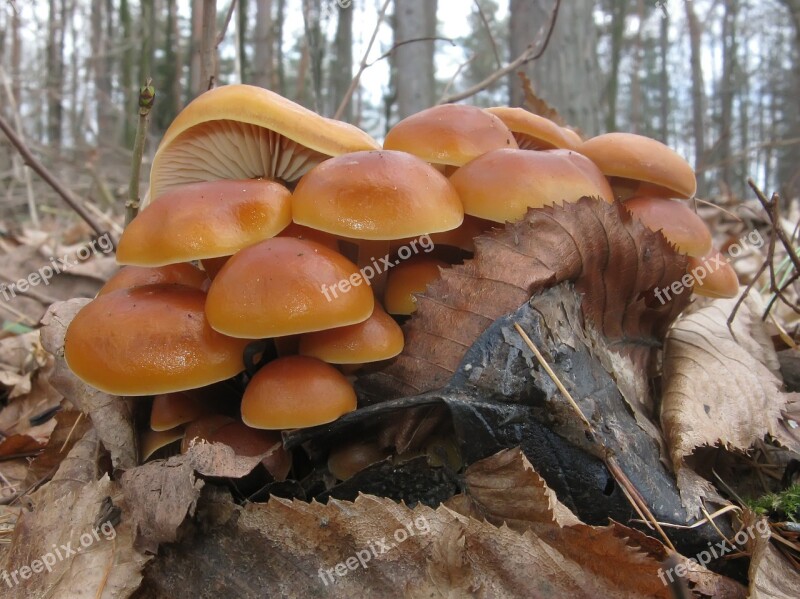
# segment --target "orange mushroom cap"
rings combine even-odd
[[[739,292],[739,283],[737,274],[726,258],[718,250],[713,250],[703,258],[689,257],[687,269],[694,279],[693,290],[695,294],[712,298],[729,298],[736,297]]]
[[[664,198],[644,197],[637,197],[629,200],[624,203],[625,208],[648,228],[654,231],[661,231],[662,235],[681,252],[693,257],[703,257],[712,250],[712,238],[711,233],[702,219],[683,202]]]
[[[139,449],[141,461],[145,461],[159,450],[182,439],[185,431],[180,427],[176,427],[168,430],[160,431],[146,430],[142,431],[139,440]]]
[[[173,392],[165,394],[156,395],[153,400],[150,417],[150,428],[155,431],[162,431],[169,430],[207,415],[212,411],[209,402],[200,400],[183,392]]]
[[[373,464],[386,459],[390,454],[387,450],[380,448],[377,442],[357,440],[337,448],[330,453],[327,463],[328,470],[339,480],[347,480],[357,473]]]
[[[570,135],[566,130],[551,120],[533,113],[522,108],[514,107],[492,107],[485,110],[501,119],[506,126],[511,130],[520,149],[533,150],[564,149],[576,149],[575,134]]]
[[[345,376],[332,366],[315,358],[304,356],[287,356],[270,362],[256,373],[245,390],[241,406],[243,422],[253,428],[278,430],[310,427],[330,422],[357,408],[357,400],[355,392]]]
[[[291,222],[291,193],[283,186],[275,181],[263,180],[224,180],[196,183],[175,188],[161,196],[140,213],[126,228],[119,242],[116,256],[119,263],[146,266],[156,266],[205,258],[213,258],[231,255],[240,249],[277,234]]]
[[[244,369],[242,356],[247,342],[222,335],[212,330],[204,314],[205,294],[199,290],[179,285],[151,285],[110,292],[95,299],[80,310],[68,327],[65,343],[65,358],[71,370],[85,382],[106,393],[125,396],[152,395],[197,388],[232,377]]]
[[[359,364],[389,359],[399,354],[405,345],[402,329],[376,302],[372,315],[366,320],[358,324],[311,333],[301,336],[299,344],[299,353],[320,359],[331,364]]]
[[[613,195],[606,179],[588,159],[578,153],[565,150],[557,150],[534,152],[523,150],[497,150],[483,155],[461,168],[451,176],[451,180],[463,202],[465,213],[481,218],[502,223],[521,219],[529,208],[536,208],[563,202],[575,202],[585,196],[596,197],[609,202],[613,202]]]
[[[385,150],[398,150],[412,154],[432,164],[441,165],[460,166],[489,151],[504,148],[518,148],[511,130],[496,116],[471,105],[444,104],[423,110],[404,119],[391,128],[387,134],[383,146]]]
[[[275,237],[241,250],[230,259],[218,274],[209,288],[205,314],[213,328],[228,335],[244,338],[260,338],[290,335],[349,325],[364,321],[371,315],[374,305],[374,297],[371,289],[354,264],[339,254],[318,243],[289,237]]]
[[[458,196],[446,177],[418,158],[402,152],[388,151],[358,152],[331,159],[317,166],[302,178],[292,196],[293,219],[297,223],[343,237],[368,240],[391,240],[454,229],[462,223],[464,212]]]
[[[181,445],[181,453],[186,453],[192,444],[204,441],[209,442],[209,438],[218,430],[232,423],[236,422],[232,417],[220,414],[211,414],[193,421],[186,426],[185,431]]]
[[[205,273],[189,263],[179,263],[157,267],[124,266],[112,276],[98,292],[98,296],[114,291],[154,284],[177,284],[200,289],[205,285],[207,278]]]
[[[592,160],[607,177],[622,179],[632,183],[625,183],[623,187],[631,187],[633,195],[647,195],[663,197],[686,198],[692,197],[696,191],[696,178],[693,170],[686,160],[670,148],[658,141],[644,136],[627,133],[608,133],[589,139],[579,146],[578,151]]]
[[[220,427],[207,436],[207,440],[211,443],[222,443],[232,448],[236,455],[252,457],[268,453],[261,462],[264,466],[276,480],[285,480],[292,464],[291,455],[283,446],[281,433],[269,430],[260,430],[249,427],[242,422],[234,421]]]
[[[334,251],[339,251],[337,238],[333,235],[313,228],[300,225],[294,222],[292,222],[276,236],[281,237],[291,237],[313,241],[325,246]]]
[[[223,179],[254,179],[262,177],[290,182],[298,179],[313,166],[330,157],[362,150],[377,149],[378,145],[369,135],[354,126],[323,117],[269,90],[249,85],[226,85],[203,93],[179,113],[165,133],[154,158],[151,173],[150,199],[154,200],[170,189],[190,183]]]
[[[398,315],[407,315],[413,313],[417,307],[417,301],[413,294],[424,292],[429,284],[440,276],[440,269],[449,266],[446,262],[436,259],[423,257],[402,262],[389,272],[384,300],[384,305],[388,313]]]

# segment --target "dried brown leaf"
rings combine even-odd
[[[785,424],[783,412],[798,395],[780,391],[782,382],[767,365],[778,364],[774,350],[760,342],[763,325],[757,307],[748,298],[740,308],[732,325],[733,335],[725,323],[737,300],[715,300],[710,305],[684,317],[676,323],[667,336],[663,366],[664,380],[661,421],[673,464],[677,474],[683,502],[692,513],[697,513],[701,498],[711,491],[710,486],[684,466],[684,459],[699,447],[720,444],[744,450],[768,434],[778,439],[790,449],[798,452],[800,445]]]
[[[759,534],[754,536],[752,554],[748,573],[750,581],[749,595],[750,599],[796,599],[800,594],[800,572],[783,556],[770,539],[771,533],[763,536]]]

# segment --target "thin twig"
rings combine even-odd
[[[510,72],[531,61],[536,60],[542,56],[546,50],[554,30],[560,6],[560,0],[556,0],[551,17],[549,27],[544,41],[540,49],[536,50],[533,43],[528,46],[524,52],[513,61],[502,68],[496,71],[477,84],[464,91],[442,99],[439,103],[442,104],[456,102],[472,96],[485,89]]]
[[[497,65],[498,69],[502,68],[502,61],[490,26],[480,4],[479,0],[474,0],[474,4],[477,9],[480,18],[487,33]]]
[[[422,37],[405,40],[394,44],[389,50],[373,61],[367,64],[365,68],[369,68],[378,62],[391,56],[397,48],[412,43],[424,41],[448,41],[452,46],[456,46],[456,42],[450,38],[434,36],[430,36],[428,37]]]
[[[0,114],[0,128],[22,157],[26,164],[44,180],[100,237],[107,233],[96,222],[69,190],[64,187],[37,158],[35,158],[26,145],[17,135],[6,120]]]
[[[445,98],[458,77],[462,71],[467,66],[478,57],[478,54],[474,54],[469,58],[465,62],[461,63],[453,75],[448,82],[444,89],[441,97],[439,103],[441,103],[441,99]]]
[[[140,175],[149,119],[149,115],[155,100],[155,89],[152,85],[152,81],[149,77],[145,84],[140,90],[138,105],[138,121],[132,159],[131,175],[129,183],[128,199],[126,203],[126,211],[125,226],[129,224],[138,213],[140,204],[139,185]]]
[[[237,0],[231,0],[225,19],[223,23],[222,28],[216,38],[215,48],[218,48],[223,41],[226,35],[227,29],[231,21],[237,2]]]
[[[343,98],[333,117],[335,119],[340,119],[352,97],[355,90],[359,83],[361,75],[367,67],[367,59],[377,36],[380,28],[385,18],[386,13],[392,0],[385,0],[378,16],[376,25],[364,54],[358,71],[351,81],[350,85],[345,93]]]

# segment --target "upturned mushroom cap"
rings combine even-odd
[[[193,421],[185,427],[185,431],[181,445],[181,453],[186,453],[192,444],[204,441],[209,442],[209,438],[218,430],[232,423],[236,422],[232,417],[220,414],[211,414]]]
[[[437,259],[423,257],[402,262],[389,271],[384,302],[385,309],[389,314],[402,315],[409,315],[417,309],[417,303],[414,294],[424,292],[429,284],[440,276],[440,268],[448,267],[447,263]]]
[[[560,150],[534,152],[523,150],[497,150],[483,155],[456,171],[450,179],[462,200],[466,214],[496,222],[516,221],[523,217],[529,208],[536,208],[564,202],[575,202],[585,196],[596,197],[611,203],[614,199],[609,184],[594,164],[585,157],[575,152]]]
[[[303,428],[328,423],[357,408],[356,395],[350,383],[336,368],[317,359],[305,356],[287,356],[270,362],[255,374],[245,391],[241,406],[243,422],[253,428],[277,430]]]
[[[564,149],[574,150],[576,146],[575,141],[576,135],[567,134],[565,129],[549,119],[535,114],[522,108],[514,107],[492,107],[485,110],[501,119],[506,126],[511,130],[520,149],[533,150]]]
[[[294,222],[342,237],[367,240],[392,240],[454,229],[463,222],[463,209],[458,196],[446,177],[418,158],[404,152],[388,151],[358,152],[331,159],[317,166],[302,178],[292,196],[292,210]]]
[[[299,344],[299,354],[311,356],[332,364],[359,364],[389,359],[399,354],[405,345],[402,329],[376,302],[372,315],[362,323],[308,334],[301,336]]]
[[[176,284],[201,289],[207,281],[207,274],[187,262],[157,267],[125,266],[112,276],[100,290],[98,296],[114,291],[155,284]]]
[[[174,120],[165,133],[153,161],[150,183],[150,199],[155,200],[171,188],[195,182],[222,179],[255,179],[261,177],[289,182],[295,181],[316,164],[330,157],[362,150],[376,149],[380,146],[366,133],[351,125],[323,117],[266,89],[247,85],[227,85],[205,92],[189,104]]]
[[[152,395],[197,388],[232,377],[244,369],[242,354],[248,342],[222,335],[212,329],[205,318],[204,307],[206,296],[202,291],[179,285],[151,285],[130,289],[114,291],[98,297],[80,310],[68,327],[65,343],[65,358],[71,370],[86,383],[106,393],[124,396]]]
[[[702,219],[683,202],[669,199],[653,197],[637,197],[629,200],[624,203],[625,208],[648,228],[654,231],[661,231],[662,235],[681,252],[693,257],[703,257],[712,250],[712,238],[711,233]]]
[[[736,297],[739,292],[739,283],[737,274],[726,258],[718,250],[713,250],[702,258],[690,257],[687,266],[687,270],[694,278],[693,290],[695,294],[712,298],[729,298]]]
[[[229,256],[242,248],[276,235],[291,222],[291,194],[284,186],[273,181],[262,180],[222,180],[190,184],[172,189],[153,202],[128,225],[119,241],[116,255],[118,263],[145,266],[157,266],[199,259]]]
[[[288,237],[276,237],[243,249],[232,257],[217,275],[209,288],[206,309],[207,319],[214,329],[227,335],[244,338],[262,338],[298,334],[355,324],[366,320],[373,312],[374,300],[372,290],[353,264],[343,256],[315,242]]]
[[[412,154],[432,164],[439,165],[460,166],[489,151],[504,148],[518,148],[517,144],[511,131],[499,118],[474,106],[451,104],[444,104],[423,110],[404,119],[398,123],[387,133],[383,147],[387,150],[398,150]]]
[[[696,193],[696,175],[686,160],[670,148],[656,140],[639,135],[627,133],[608,133],[587,140],[578,147],[578,151],[592,160],[608,178],[622,179],[622,186],[630,190],[631,195],[646,195],[673,198],[690,198]]]

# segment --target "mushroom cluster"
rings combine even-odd
[[[690,165],[661,143],[634,135],[610,134],[583,141],[575,131],[518,108],[481,109],[462,105],[440,105],[404,119],[388,132],[383,148],[357,127],[324,118],[265,89],[233,84],[207,92],[186,107],[167,130],[154,158],[149,197],[118,243],[117,261],[124,266],[68,326],[64,358],[78,377],[107,394],[153,397],[150,428],[141,443],[145,459],[165,443],[194,439],[222,440],[244,455],[270,454],[263,465],[278,481],[287,475],[289,459],[275,450],[281,430],[326,424],[357,407],[352,378],[368,365],[388,360],[402,352],[404,340],[398,321],[416,309],[416,297],[445,267],[472,255],[474,237],[493,226],[522,218],[528,209],[592,197],[604,202],[624,199],[629,210],[647,226],[661,231],[679,250],[699,259],[711,252],[711,237],[702,221],[687,206],[671,198],[691,198],[696,185]],[[698,291],[727,294],[707,278]]]

